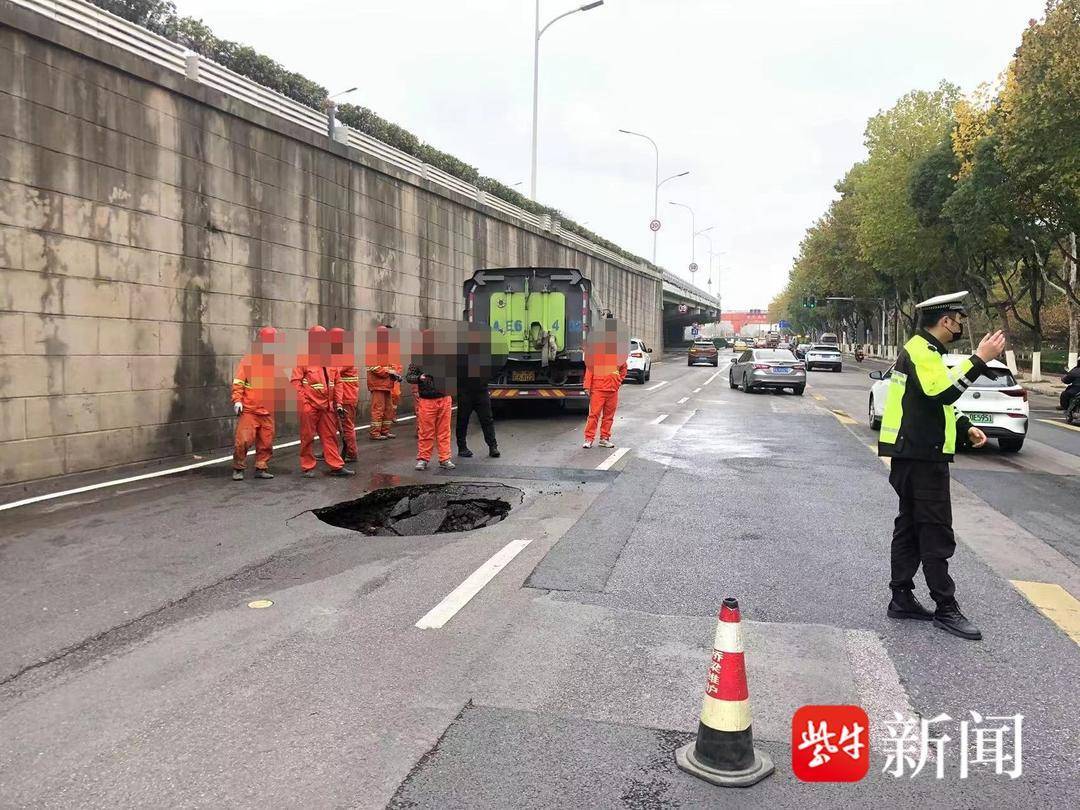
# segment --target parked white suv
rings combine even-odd
[[[995,360],[988,364],[997,377],[980,376],[953,404],[990,438],[996,438],[1000,449],[1006,452],[1018,452],[1023,446],[1028,428],[1029,406],[1027,390],[1018,384],[1005,364]],[[870,372],[870,378],[876,380],[871,389],[868,408],[868,422],[872,429],[879,430],[884,413],[892,368],[884,372]],[[943,356],[946,366],[951,368],[961,362],[968,355],[948,354]]]
[[[633,379],[642,384],[650,379],[652,362],[651,357],[652,349],[647,347],[643,339],[631,338],[630,343],[630,349],[627,359],[627,379]]]

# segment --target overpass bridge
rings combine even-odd
[[[663,291],[663,303],[662,326],[664,348],[682,345],[684,328],[695,323],[710,323],[720,320],[721,304],[718,298],[669,272],[664,270],[662,283]]]

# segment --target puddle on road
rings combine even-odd
[[[502,484],[481,482],[425,485],[399,486],[379,489],[356,500],[340,503],[312,511],[319,519],[331,525],[373,536],[419,536],[475,530],[501,522],[515,505],[522,503],[523,491]]]

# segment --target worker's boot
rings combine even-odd
[[[443,469],[452,470],[456,468],[456,466],[451,460],[447,459],[447,460],[439,462],[439,467]]]
[[[470,458],[474,455],[472,451],[466,446],[462,446],[458,448],[457,453],[459,457],[464,458]]]
[[[604,448],[613,448],[615,447],[614,443],[610,441],[610,439],[601,438],[598,442],[598,446]]]
[[[356,474],[354,470],[343,466],[343,467],[331,470],[327,473],[331,476],[342,477],[352,476]]]
[[[273,479],[274,475],[265,469],[255,469],[254,477],[258,479]]]
[[[309,478],[316,478],[316,472],[315,468],[302,472],[302,477]]]
[[[933,613],[925,608],[916,598],[911,590],[892,589],[892,598],[888,606],[887,615],[892,618],[921,620],[928,621],[933,620]]]
[[[418,459],[414,467],[415,470],[420,471],[424,471],[428,469],[428,461],[423,459]]]
[[[232,480],[236,481],[240,481],[244,480],[244,470],[234,470],[232,474]]]
[[[381,434],[382,438],[387,439],[393,439],[397,438],[396,434],[388,431]]]
[[[489,457],[494,458],[498,458],[502,455],[497,445],[490,445],[489,448]]]
[[[982,640],[982,633],[961,613],[956,601],[947,604],[938,605],[933,617],[933,624],[959,637],[969,640]]]

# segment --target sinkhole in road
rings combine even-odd
[[[468,531],[492,525],[503,520],[515,505],[522,502],[523,492],[516,488],[497,483],[477,482],[425,485],[410,485],[378,489],[358,499],[313,510],[317,518],[333,526],[359,532],[371,536],[416,536]]]

